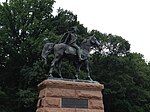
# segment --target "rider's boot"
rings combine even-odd
[[[78,49],[77,53],[78,52],[79,61],[82,61],[83,59],[81,55],[81,53]]]
[[[79,57],[79,61],[82,61],[83,59],[80,55]]]

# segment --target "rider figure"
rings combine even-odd
[[[78,38],[76,32],[77,34],[78,28],[75,26],[73,27],[68,31],[66,32],[60,41],[62,43],[64,43],[70,46],[75,48],[77,50],[77,54],[79,58],[79,60],[83,60],[81,56],[80,48],[77,44],[77,40]]]

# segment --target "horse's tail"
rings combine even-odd
[[[44,64],[47,64],[47,58],[48,54],[52,52],[53,50],[53,46],[54,48],[55,43],[46,43],[43,48],[42,50],[42,54],[41,55],[45,62]]]

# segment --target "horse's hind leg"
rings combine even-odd
[[[51,64],[51,67],[49,71],[49,77],[53,77],[52,73],[55,65],[55,60],[54,58]]]
[[[59,77],[62,78],[63,78],[61,72],[61,60],[59,60],[58,63],[58,67]]]
[[[49,55],[45,54],[40,55],[42,56],[42,62],[44,59],[44,65],[48,64],[47,63],[47,58],[45,58]]]
[[[55,57],[51,63],[51,66],[49,72],[49,77],[53,77],[52,73],[58,59],[56,58]]]
[[[61,59],[57,57],[55,57],[52,62],[51,65],[51,67],[49,71],[49,77],[53,77],[52,73],[54,68],[59,61]],[[58,65],[59,65],[59,64],[58,63]]]

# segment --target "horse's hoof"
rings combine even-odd
[[[76,80],[79,80],[78,76],[76,76]]]
[[[75,77],[75,80],[79,80],[79,78],[77,77]]]
[[[94,80],[90,77],[88,77],[90,81],[92,81]]]
[[[49,79],[54,77],[52,76],[48,76]]]
[[[53,75],[50,73],[48,77],[51,78],[53,78]]]
[[[63,79],[62,75],[59,74],[60,79]]]
[[[90,79],[91,83],[93,80],[94,79]]]

